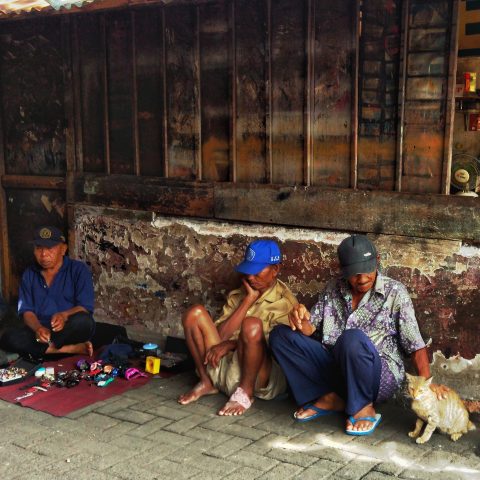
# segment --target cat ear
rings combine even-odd
[[[426,378],[425,384],[428,386],[432,383],[433,379],[433,376],[430,376],[427,380]]]
[[[406,373],[406,375],[407,381],[411,382],[410,381],[412,380],[413,376],[408,373]]]

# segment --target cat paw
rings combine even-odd
[[[427,440],[422,438],[423,437],[420,437],[416,439],[416,443],[418,444],[422,444],[427,442]]]
[[[417,438],[418,436],[418,434],[414,431],[412,431],[408,433],[408,436],[411,438]]]
[[[460,433],[455,433],[450,436],[451,440],[455,442],[456,441],[463,435]]]

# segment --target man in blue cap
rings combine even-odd
[[[73,260],[66,256],[67,246],[63,233],[56,227],[44,226],[36,229],[34,237],[34,255],[36,264],[28,268],[23,274],[19,291],[18,312],[24,322],[24,326],[5,332],[0,341],[1,347],[6,350],[39,359],[46,354],[64,353],[69,354],[85,354],[92,355],[92,345],[90,341],[95,329],[93,317],[94,292],[91,272],[83,262]]]
[[[381,415],[375,412],[374,403],[389,399],[404,379],[403,355],[409,355],[419,375],[429,378],[430,370],[425,344],[420,334],[412,302],[406,289],[401,283],[383,275],[378,270],[378,255],[374,245],[365,235],[352,235],[343,240],[337,249],[342,276],[327,284],[317,303],[310,312],[302,305],[295,306],[290,315],[290,327],[280,326],[273,330],[270,337],[270,345],[275,357],[283,369],[299,407],[293,417],[301,423],[338,411],[345,411],[348,417],[345,432],[350,435],[367,435],[373,432],[380,421]],[[443,390],[436,385],[437,395],[441,397]]]
[[[267,400],[273,398],[286,390],[286,382],[279,366],[270,356],[267,344],[269,333],[274,326],[281,324],[288,325],[288,315],[297,301],[287,286],[277,278],[280,269],[281,253],[278,244],[271,240],[258,240],[251,243],[246,250],[244,260],[235,269],[243,275],[241,287],[229,293],[222,315],[214,322],[204,306],[196,305],[188,309],[183,319],[186,341],[194,359],[199,380],[193,389],[179,397],[178,402],[184,405],[195,401],[203,395],[214,394],[220,390],[230,397],[227,403],[218,411],[218,415],[241,415],[251,406],[254,396]]]

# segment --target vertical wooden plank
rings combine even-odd
[[[352,132],[351,118],[352,100],[352,80],[354,65],[354,55],[355,39],[352,30],[352,16],[355,16],[355,9],[351,9],[351,1],[341,0],[331,3],[315,0],[315,49],[314,53],[315,73],[314,100],[313,113],[314,117],[313,130],[313,152],[314,164],[312,184],[340,187],[350,187],[351,136]]]
[[[398,108],[397,136],[396,147],[396,165],[395,190],[399,192],[402,191],[403,159],[403,148],[405,112],[405,94],[406,82],[407,64],[409,37],[409,26],[408,22],[409,0],[404,0],[402,4],[402,28],[400,44],[401,52],[399,72]]]
[[[362,35],[360,43],[360,76],[362,80],[359,90],[360,99],[359,106],[358,174],[358,189],[369,189],[393,190],[395,186],[396,167],[395,160],[396,153],[398,77],[400,50],[401,14],[401,0],[394,0],[387,2],[383,0],[365,0],[362,5]]]
[[[230,8],[230,14],[229,18],[231,34],[230,50],[231,54],[231,93],[231,112],[230,116],[231,120],[230,137],[230,150],[231,154],[230,175],[230,181],[235,183],[237,180],[237,80],[237,60],[236,53],[237,49],[236,38],[236,0],[232,0]]]
[[[78,77],[80,99],[78,112],[80,116],[79,127],[79,153],[84,172],[101,173],[108,171],[107,166],[108,162],[107,137],[108,130],[105,126],[107,109],[105,107],[106,103],[105,88],[106,88],[104,23],[102,13],[75,16],[75,48],[78,52],[78,68],[79,72]]]
[[[200,48],[201,93],[200,93],[202,106],[201,115],[202,179],[212,181],[229,181],[231,173],[229,145],[230,133],[230,112],[229,105],[231,98],[229,92],[230,83],[229,78],[229,41],[231,36],[228,18],[229,11],[226,2],[210,4],[199,6]]]
[[[137,53],[136,42],[136,21],[135,12],[131,10],[130,14],[131,28],[132,32],[131,36],[132,50],[131,49],[132,57],[131,63],[132,67],[132,113],[133,135],[134,166],[134,171],[136,175],[140,175],[141,171],[140,161],[139,140],[138,110],[137,74],[136,67],[136,57]]]
[[[3,87],[4,134],[5,156],[5,169],[7,174],[65,175],[66,165],[65,109],[62,44],[60,17],[38,19],[26,22],[14,22],[2,24],[0,43],[3,54],[0,81]]]
[[[236,143],[237,148],[236,173],[238,182],[248,182],[265,183],[267,179],[266,158],[266,120],[265,116],[266,104],[265,66],[266,44],[266,18],[267,14],[265,0],[237,0],[235,13],[236,51],[236,102],[237,110]]]
[[[272,183],[273,167],[273,92],[272,84],[273,80],[272,71],[272,41],[273,37],[272,32],[272,0],[266,0],[266,46],[265,59],[266,63],[265,68],[265,77],[266,89],[265,87],[266,111],[266,141],[265,145],[266,151],[266,160],[265,164],[266,172],[266,183]]]
[[[306,53],[306,79],[305,92],[306,106],[304,115],[306,128],[306,137],[304,143],[304,181],[305,185],[311,185],[313,174],[313,119],[314,97],[314,87],[315,66],[314,61],[315,39],[315,25],[314,21],[315,15],[315,0],[308,0],[307,5],[307,30]]]
[[[195,162],[194,175],[197,180],[203,180],[203,173],[202,146],[203,142],[202,133],[202,89],[201,87],[202,83],[200,53],[201,44],[200,37],[200,8],[198,5],[195,9],[195,32],[194,55],[194,82],[196,94],[196,130],[198,134],[195,151]]]
[[[166,71],[168,87],[167,107],[168,115],[168,169],[170,177],[189,179],[194,179],[196,172],[196,152],[198,148],[197,114],[197,102],[198,86],[195,82],[195,7],[190,5],[167,6],[165,12],[166,28],[165,26],[167,47],[166,56]]]
[[[72,61],[72,83],[73,93],[74,115],[75,149],[75,159],[76,157],[75,171],[83,172],[83,136],[82,113],[81,75],[80,60],[80,52],[78,32],[78,17],[74,17],[71,22],[71,43],[72,47],[71,51]]]
[[[304,142],[306,131],[304,112],[306,108],[305,102],[307,54],[307,14],[308,2],[299,2],[295,0],[279,0],[271,3],[271,47],[270,51],[271,61],[271,91],[269,95],[270,101],[271,118],[269,123],[272,164],[273,168],[272,175],[273,183],[280,184],[303,184],[303,174]]]
[[[444,151],[442,178],[441,193],[446,194],[450,194],[451,173],[453,141],[455,118],[455,96],[454,92],[456,79],[457,65],[458,41],[458,27],[459,5],[459,0],[453,0],[450,27],[450,45],[448,65],[448,86],[447,95]]]
[[[412,41],[420,35],[426,36],[430,33],[435,33],[442,29],[448,39],[450,34],[452,0],[440,0],[433,2],[425,0],[409,0],[409,24],[410,34],[408,50],[405,107],[406,111],[404,127],[402,191],[417,193],[443,193],[442,181],[445,153],[445,127],[448,85],[448,74],[445,67],[449,52],[449,40],[433,48],[426,42]],[[440,113],[433,122],[413,122],[411,112],[414,108],[418,111],[424,111],[433,103],[439,107]]]
[[[61,18],[61,44],[63,61],[64,65],[63,72],[65,116],[66,127],[65,131],[66,151],[66,171],[69,172],[76,170],[76,153],[75,116],[74,93],[72,70],[72,44],[71,40],[72,24],[70,16],[65,16]]]
[[[169,176],[169,163],[168,140],[168,107],[167,96],[168,92],[167,87],[167,58],[166,47],[167,43],[166,20],[166,15],[165,8],[162,8],[162,26],[161,30],[162,34],[162,74],[163,72],[162,81],[163,87],[162,91],[163,97],[162,99],[163,107],[162,111],[163,115],[163,123],[162,121],[163,129],[163,168],[164,176],[168,178]]]
[[[358,127],[359,123],[358,115],[359,91],[359,61],[360,39],[360,2],[356,2],[355,16],[352,18],[353,22],[352,28],[354,32],[355,41],[354,42],[354,60],[352,92],[352,115],[351,119],[352,125],[351,150],[351,156],[350,161],[351,165],[350,182],[350,187],[356,190],[358,181],[358,135],[359,131]]]
[[[164,159],[163,144],[164,140],[163,117],[164,100],[163,89],[163,50],[162,11],[159,7],[139,10],[135,13],[136,77],[136,81],[138,136],[141,175],[164,176]]]
[[[109,127],[110,171],[114,174],[133,174],[135,170],[134,158],[133,117],[132,101],[133,95],[132,54],[132,36],[130,12],[126,11],[113,11],[106,14],[107,30],[107,37],[108,95]]]
[[[8,238],[7,201],[5,189],[0,184],[0,259],[1,291],[6,302],[11,301],[10,295],[11,287],[11,277],[10,252]],[[4,100],[3,84],[0,81],[0,97],[2,100],[0,103],[0,179],[5,173],[5,159],[4,136],[4,111],[3,113]],[[4,55],[3,44],[0,43],[0,60]],[[3,61],[1,66],[3,68]]]
[[[106,15],[102,13],[101,20],[101,35],[102,43],[101,41],[102,49],[102,69],[103,77],[102,75],[103,93],[103,117],[104,147],[105,169],[107,174],[111,174],[111,160],[110,139],[111,141],[110,132],[110,122],[109,99],[109,88],[108,67],[107,34],[107,24]]]

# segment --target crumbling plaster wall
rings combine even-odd
[[[274,237],[280,242],[284,255],[284,260],[280,277],[287,282],[301,301],[310,307],[315,301],[318,293],[329,279],[337,273],[336,248],[348,232],[339,232],[257,225],[231,224],[208,221],[156,216],[146,212],[80,206],[75,209],[75,255],[89,263],[93,272],[96,291],[96,319],[126,326],[137,331],[159,336],[171,335],[182,336],[181,317],[188,306],[195,303],[205,304],[214,317],[219,313],[227,292],[238,284],[239,279],[232,267],[241,260],[245,246],[256,237]],[[480,302],[478,287],[480,276],[480,248],[463,244],[459,241],[381,235],[372,237],[381,255],[381,268],[386,274],[403,282],[412,296],[421,330],[426,339],[432,338],[432,351],[440,350],[448,357],[458,353],[469,360],[480,352],[480,332],[477,321]]]

